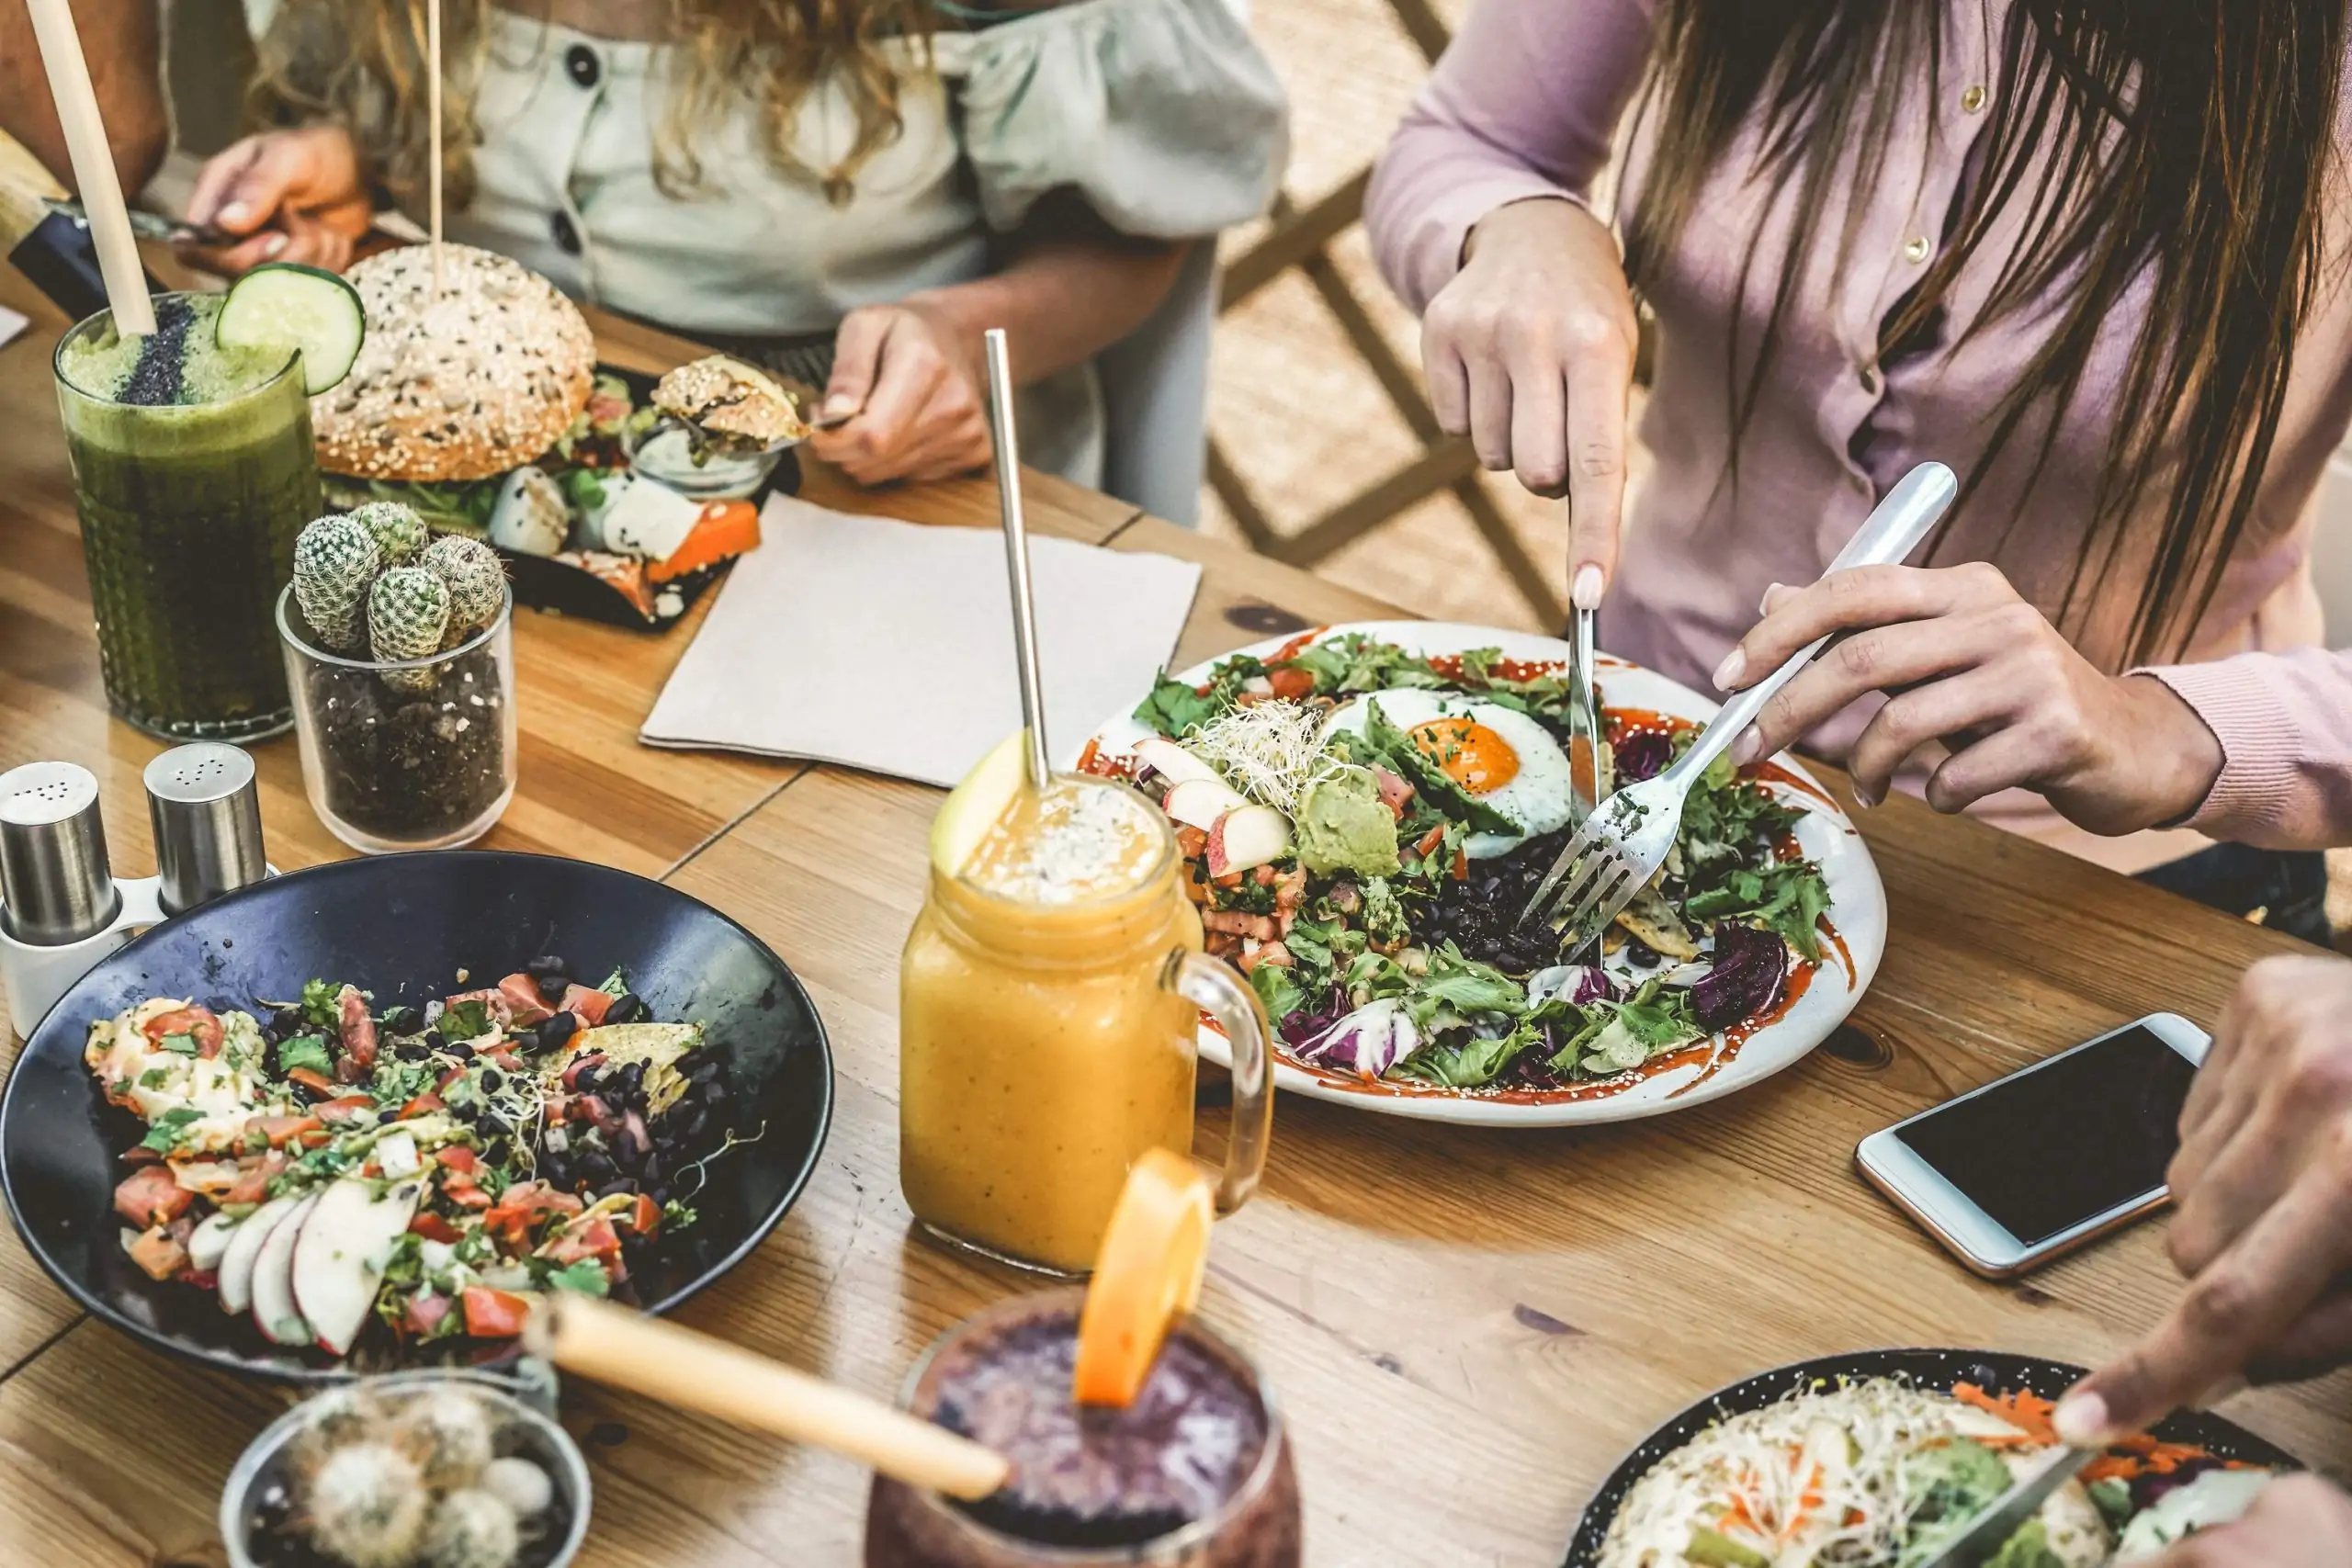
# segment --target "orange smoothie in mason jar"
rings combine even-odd
[[[1060,774],[1040,791],[1024,786],[1018,748],[993,756],[951,798],[934,829],[929,894],[903,950],[900,1001],[900,1171],[903,1192],[917,1220],[946,1238],[1032,1266],[1071,1273],[1090,1268],[1132,1162],[1155,1145],[1182,1152],[1192,1143],[1197,1018],[1204,1006],[1246,1039],[1262,1017],[1238,1019],[1232,1009],[1256,1010],[1255,994],[1228,969],[1201,956],[1203,927],[1178,884],[1179,858],[1165,817],[1145,797],[1118,781]],[[1251,1168],[1227,1182],[1229,1210],[1254,1186],[1266,1111],[1237,1094],[1238,1123],[1257,1117]]]

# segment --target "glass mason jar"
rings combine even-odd
[[[1171,1329],[1169,1345],[1193,1359],[1182,1385],[1184,1406],[1155,1422],[1158,1446],[1109,1442],[1080,1457],[1054,1442],[1055,1434],[1034,1434],[1051,1451],[1008,1452],[1019,1478],[1025,1461],[1066,1494],[1143,1505],[1148,1518],[1156,1498],[1118,1497],[1125,1484],[1156,1489],[1168,1474],[1193,1475],[1201,1454],[1184,1446],[1240,1424],[1258,1427],[1259,1452],[1233,1492],[1209,1512],[1146,1539],[1100,1545],[1068,1545],[1069,1528],[1101,1524],[1056,1507],[1049,1518],[1035,1517],[1035,1497],[967,1506],[877,1474],[870,1490],[864,1559],[866,1568],[1297,1568],[1302,1559],[1301,1502],[1290,1442],[1272,1393],[1250,1357],[1196,1319],[1187,1317]],[[1017,1298],[984,1310],[952,1328],[923,1354],[901,1391],[900,1407],[932,1420],[974,1371],[1004,1351],[1009,1337],[1064,1332],[1074,1337],[1084,1292],[1069,1288]],[[1059,1529],[1063,1543],[1037,1540],[1018,1527],[1023,1520]]]
[[[277,622],[293,707],[307,796],[318,817],[339,840],[367,853],[457,847],[479,839],[498,820],[513,796],[518,773],[511,622],[513,599],[507,588],[493,621],[457,648],[425,659],[383,662],[329,652],[308,641],[288,586],[278,597]]]
[[[1132,1163],[1149,1147],[1186,1151],[1192,1144],[1199,1014],[1204,1010],[1232,1043],[1233,1124],[1216,1203],[1221,1215],[1239,1208],[1256,1189],[1270,1136],[1272,1085],[1265,1014],[1254,990],[1229,966],[1204,956],[1201,919],[1178,884],[1180,858],[1165,818],[1150,809],[1136,817],[1155,840],[1141,877],[1102,896],[1049,904],[994,895],[933,864],[928,892],[901,956],[900,1181],[912,1213],[933,1234],[1025,1267],[1069,1274],[1090,1269]]]
[[[233,374],[212,378],[223,395],[211,401],[125,402],[73,380],[107,366],[112,314],[102,310],[63,334],[52,362],[92,596],[105,689],[112,710],[136,728],[168,739],[248,741],[284,731],[290,721],[286,678],[270,627],[271,599],[289,581],[295,536],[322,507],[300,355],[252,386]],[[161,295],[156,301],[159,323],[178,321],[188,385],[203,386],[216,296]]]

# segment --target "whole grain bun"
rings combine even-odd
[[[420,243],[387,251],[355,265],[345,276],[363,300],[367,336],[349,378],[311,402],[320,467],[338,475],[414,482],[489,478],[537,458],[570,427],[592,392],[595,350],[593,335],[578,309],[548,281],[503,255],[462,245],[444,244],[441,294],[435,298],[431,248]]]

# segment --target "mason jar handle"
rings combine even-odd
[[[1258,993],[1229,965],[1193,951],[1173,954],[1161,983],[1211,1016],[1224,1032],[1231,1046],[1232,1116],[1226,1162],[1216,1192],[1216,1207],[1219,1217],[1232,1213],[1249,1201],[1259,1185],[1271,1136],[1273,1091],[1269,1022]]]

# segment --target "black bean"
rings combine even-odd
[[[571,1174],[571,1161],[560,1154],[547,1153],[540,1156],[537,1162],[537,1172],[540,1178],[560,1189],[569,1187]]]
[[[1660,954],[1645,943],[1635,939],[1626,943],[1625,955],[1628,962],[1634,967],[1646,969],[1655,967],[1660,961]]]
[[[669,1190],[665,1185],[650,1187],[647,1192],[648,1197],[658,1206],[665,1206],[669,1200]]]
[[[539,976],[535,978],[536,991],[541,1001],[551,1007],[560,1002],[570,987],[571,982],[560,973]]]
[[[616,1168],[612,1160],[603,1153],[592,1150],[583,1155],[576,1163],[578,1173],[582,1180],[592,1183],[609,1182],[616,1174]]]
[[[664,1164],[659,1152],[648,1153],[639,1172],[639,1182],[650,1184],[659,1179],[664,1169]]]
[[[277,1032],[277,1038],[285,1038],[303,1032],[308,1021],[300,1006],[287,1006],[275,1010],[272,1015],[272,1026]]]
[[[697,1064],[687,1076],[691,1082],[699,1085],[712,1081],[721,1070],[721,1064],[715,1060],[706,1060]]]
[[[462,1041],[447,1042],[442,1049],[447,1053],[461,1060],[470,1059],[474,1055],[474,1049],[470,1043]]]
[[[634,1094],[639,1090],[645,1076],[645,1064],[641,1062],[631,1062],[620,1068],[618,1076],[623,1093]]]
[[[562,1046],[580,1028],[580,1021],[575,1014],[566,1011],[557,1013],[538,1025],[539,1037],[543,1049],[553,1049]]]
[[[392,1032],[409,1032],[414,1029],[420,1016],[418,1009],[404,1005],[395,1005],[385,1009],[379,1016],[378,1022],[382,1030]]]
[[[511,1146],[508,1140],[503,1136],[494,1136],[485,1145],[482,1156],[487,1162],[494,1166],[503,1166],[510,1157]]]
[[[423,1037],[423,1042],[427,1048],[436,1052],[446,1049],[447,1043],[445,1036],[436,1029],[426,1030]]]
[[[503,1076],[495,1067],[486,1067],[481,1071],[481,1081],[482,1089],[491,1092],[496,1092],[502,1086],[504,1080]]]
[[[600,1092],[603,1071],[597,1066],[583,1067],[574,1080],[573,1091],[582,1094],[591,1094]]]
[[[606,1011],[604,1021],[607,1024],[622,1024],[644,1021],[650,1016],[650,1010],[643,1000],[633,993],[625,993],[613,1002]]]
[[[424,1060],[431,1053],[424,1043],[417,1042],[407,1042],[397,1045],[395,1053],[399,1059],[412,1062]]]
[[[695,1111],[687,1123],[683,1135],[689,1141],[700,1138],[710,1122],[712,1111],[707,1107]]]
[[[525,972],[535,979],[542,979],[553,976],[562,976],[568,970],[568,964],[559,955],[544,954],[531,959],[524,965]]]

